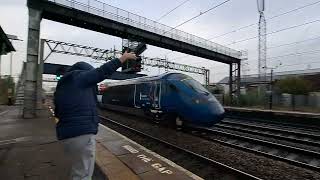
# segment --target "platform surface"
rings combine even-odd
[[[64,153],[62,144],[56,139],[55,124],[51,114],[48,110],[46,117],[30,119],[25,119],[21,118],[22,108],[17,106],[0,106],[0,179],[3,180],[65,180],[69,179],[69,176],[71,164],[69,159]],[[105,179],[104,175],[96,167],[93,180],[101,180]]]
[[[149,150],[124,136],[100,124],[98,136],[96,137],[97,141],[97,156],[96,161],[99,166],[108,173],[108,178],[111,179],[129,179],[136,180],[134,179],[151,180],[182,180],[203,179],[184,169],[176,164],[165,158]],[[119,168],[114,168],[112,164],[118,164],[117,167]],[[126,170],[124,166],[130,168]],[[117,172],[123,172],[120,174]]]
[[[8,107],[2,106],[0,113],[0,179],[12,179],[16,180],[25,179],[49,179],[55,180],[68,179],[70,163],[65,156],[61,145],[55,137],[54,124],[53,120],[50,120],[50,115],[48,111],[48,117],[32,119],[22,119],[21,116],[22,111],[20,107],[14,107],[16,106]]]
[[[48,110],[45,117],[30,119],[25,119],[21,118],[22,108],[17,106],[1,106],[0,111],[0,179],[8,179],[21,180],[25,179],[32,180],[60,180],[69,179],[71,165],[70,161],[64,152],[61,142],[56,139],[55,126],[55,121],[52,116],[52,112]],[[179,180],[202,179],[168,160],[158,155],[114,131],[100,124],[99,131],[96,137],[97,141],[96,162],[97,167],[95,169],[93,180],[102,180],[106,179],[115,180],[166,180],[175,179]]]

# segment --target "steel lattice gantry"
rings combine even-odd
[[[40,30],[40,23],[43,18],[54,21],[94,31],[140,42],[196,56],[231,65],[231,64],[240,62],[241,52],[218,44],[191,34],[187,33],[135,14],[129,12],[122,9],[111,6],[97,0],[88,0],[84,1],[76,0],[27,0],[27,4],[29,12],[27,53],[26,72],[25,95],[23,114],[24,118],[32,118],[36,116],[37,110],[43,108],[40,100],[42,84],[40,83],[41,69],[39,60],[41,55],[39,52]]]
[[[56,53],[65,54],[78,56],[87,57],[97,60],[109,60],[113,58],[121,52],[110,49],[110,50],[93,47],[64,42],[51,40],[43,39],[42,38],[42,43],[48,47],[50,52],[49,53],[43,60],[46,61],[49,56],[53,53]]]
[[[52,40],[42,39],[41,42],[41,54],[43,54],[44,48],[46,46],[48,47],[49,51],[48,55],[43,59],[43,61],[47,60],[49,56],[53,53],[57,53],[77,56],[88,57],[98,61],[107,61],[112,59],[116,57],[120,57],[122,53],[121,51],[112,49],[108,50],[87,46],[70,43]],[[157,58],[153,58],[142,56],[141,64],[144,66],[149,66],[186,72],[191,73],[200,74],[204,76],[206,84],[207,86],[209,83],[209,71],[208,69],[182,64],[168,61],[165,59]]]
[[[44,46],[48,47],[49,51],[48,55],[43,59],[44,61],[53,53],[57,53],[77,56],[88,57],[93,59],[97,61],[107,61],[112,59],[116,57],[120,57],[123,52],[118,50],[112,49],[108,50],[94,47],[87,46],[64,42],[44,39],[41,39],[41,51],[40,53],[43,57],[43,52]],[[210,84],[209,83],[210,70],[203,67],[198,67],[167,61],[167,59],[157,58],[153,58],[142,56],[141,64],[144,66],[148,66],[174,70],[191,73],[203,75],[206,85]],[[231,100],[233,104],[237,104],[236,100],[240,93],[240,62],[238,63],[234,63],[230,64],[229,85],[229,95]]]

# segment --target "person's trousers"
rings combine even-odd
[[[66,154],[71,160],[72,165],[70,175],[72,180],[91,180],[93,174],[95,162],[95,158],[96,144],[95,135],[91,134],[86,134],[88,135],[83,135],[75,137],[62,140]]]

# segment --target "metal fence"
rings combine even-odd
[[[125,10],[106,4],[97,0],[76,0],[78,1],[70,0],[48,0],[48,1],[71,8],[83,11],[122,23],[128,25],[164,36],[187,43],[207,49],[213,51],[236,58],[240,58],[242,52],[218,44],[208,40],[185,32],[168,26],[146,18],[129,12]]]

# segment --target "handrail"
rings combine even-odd
[[[78,2],[81,0],[48,0],[48,1],[68,7],[83,11],[116,21],[122,23],[138,28],[142,29],[164,36],[187,43],[207,49],[213,51],[229,56],[240,59],[241,55],[241,52],[227,47],[213,42],[208,40],[177,29],[176,29],[141,16],[113,6],[107,4],[97,0],[85,0],[87,3]]]

